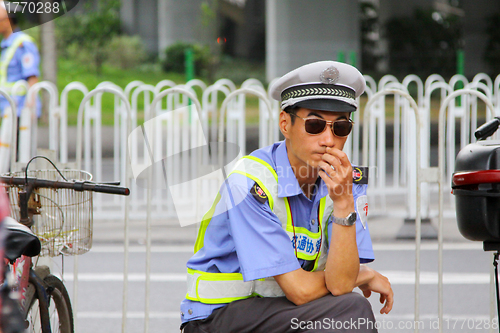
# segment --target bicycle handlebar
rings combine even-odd
[[[89,191],[112,194],[123,195],[128,196],[130,192],[129,188],[115,186],[113,185],[96,184],[96,183],[81,181],[56,181],[34,178],[28,177],[28,183],[37,188],[63,188],[72,189],[76,191]],[[26,184],[26,178],[22,177],[18,177],[0,176],[0,181],[8,185],[17,185],[17,186]]]

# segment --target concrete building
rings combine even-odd
[[[359,1],[348,0],[181,0],[122,0],[121,15],[124,32],[132,34],[140,34],[150,52],[158,52],[161,56],[166,47],[177,41],[195,41],[211,44],[224,41],[223,51],[229,55],[266,62],[266,76],[269,81],[300,65],[317,60],[336,59],[340,53],[357,55],[356,65],[362,68]],[[459,0],[464,30],[465,73],[468,77],[488,69],[482,58],[487,39],[485,32],[485,17],[500,10],[500,1],[482,0]],[[386,22],[392,17],[409,16],[419,7],[436,8],[436,10],[457,9],[453,0],[371,0],[378,6],[379,24],[381,28],[378,48],[382,56],[382,60],[379,66],[381,70],[390,72],[389,64],[385,61],[388,48],[383,29]],[[218,1],[215,15],[211,17],[206,12],[206,3],[216,3],[211,1]]]
[[[125,32],[129,34],[137,34],[141,36],[148,51],[162,53],[167,46],[179,41],[196,41],[196,29],[200,22],[201,0],[138,0],[121,0],[121,15],[122,27]]]
[[[309,62],[328,59],[336,59],[339,51],[360,53],[359,2],[350,0],[317,0],[313,1],[297,0],[266,0],[266,75],[268,80],[284,74],[292,69]]]

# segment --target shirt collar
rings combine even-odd
[[[299,185],[297,180],[295,174],[292,169],[288,157],[287,148],[284,140],[276,150],[276,170],[278,178],[278,197],[289,197],[301,194],[303,194],[302,190]],[[324,197],[329,193],[322,179],[319,179],[319,188],[317,193],[315,197],[319,199]]]
[[[10,46],[21,32],[19,28],[16,28],[11,35],[7,38],[2,40],[0,44],[0,47],[5,48]]]

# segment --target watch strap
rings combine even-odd
[[[356,222],[357,216],[356,212],[351,212],[347,217],[343,218],[341,218],[333,216],[333,220],[332,221],[337,224],[344,226],[352,226]]]

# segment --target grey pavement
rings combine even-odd
[[[197,226],[193,225],[181,227],[176,219],[170,218],[152,220],[151,228],[151,237],[153,244],[162,245],[176,244],[183,245],[193,245],[196,238],[197,230]],[[402,243],[413,242],[410,240],[397,240],[397,235],[404,222],[404,217],[384,215],[383,214],[372,216],[369,215],[368,224],[373,242],[391,242]],[[123,244],[125,229],[123,220],[100,220],[96,219],[94,222],[94,244]],[[129,236],[130,244],[139,245],[144,245],[146,241],[146,224],[144,220],[129,220]],[[459,232],[455,218],[448,217],[443,219],[443,237],[445,242],[470,242],[463,237]],[[432,227],[437,231],[438,218],[434,216],[431,220]],[[423,242],[431,243],[436,241],[423,239]]]
[[[196,239],[197,231],[196,225],[181,227],[176,219],[166,219],[152,221],[151,230],[151,235],[152,243],[158,245],[193,245]],[[369,217],[368,223],[372,240],[375,243],[387,242],[402,243],[414,242],[410,240],[400,240],[396,239],[398,232],[403,224],[403,218],[399,217],[379,215],[380,216]],[[94,220],[94,244],[98,245],[107,244],[123,244],[124,234],[124,223],[121,221],[107,220]],[[129,225],[129,244],[136,245],[144,245],[146,242],[146,225],[145,221],[130,220]],[[443,222],[443,233],[445,242],[459,242],[470,243],[459,233],[455,218],[445,218]],[[435,230],[437,230],[437,218],[432,218],[431,222]],[[424,239],[423,243],[432,243],[437,241]]]
[[[79,267],[78,302],[73,297],[74,283],[73,268],[73,257],[65,259],[64,267],[66,284],[73,300],[77,323],[77,333],[102,333],[121,332],[124,257],[122,246],[106,245],[95,245],[90,252],[79,257]],[[444,303],[444,332],[489,332],[485,328],[489,321],[489,270],[491,266],[491,256],[483,252],[480,247],[467,245],[463,243],[456,243],[445,247],[444,256],[445,260]],[[179,305],[185,295],[186,285],[185,263],[192,254],[192,248],[187,246],[153,246],[151,254],[149,332],[179,332],[180,318]],[[393,311],[388,315],[377,314],[381,307],[378,301],[378,295],[373,295],[369,298],[380,326],[379,333],[400,332],[412,332],[414,311],[414,267],[415,253],[411,244],[397,243],[399,244],[376,243],[374,247],[376,259],[370,266],[389,278],[395,293],[395,303]],[[128,262],[127,332],[144,332],[144,324],[146,300],[145,293],[146,252],[144,246],[131,246]],[[421,256],[420,318],[418,322],[422,332],[436,332],[434,324],[437,320],[437,266],[436,247],[425,244]]]
[[[73,302],[77,320],[77,333],[121,332],[124,257],[123,253],[124,225],[122,215],[112,219],[94,219],[94,246],[90,252],[79,257],[79,302]],[[449,191],[445,199],[446,212],[443,227],[445,244],[445,273],[448,277],[444,290],[445,332],[487,332],[489,313],[491,254],[483,253],[481,243],[468,241],[461,236],[453,212]],[[405,207],[404,196],[390,196],[386,202],[385,211],[381,210],[382,205],[376,200],[370,203],[368,224],[374,245],[376,260],[371,266],[390,278],[396,297],[394,311],[386,317],[377,314],[380,307],[377,294],[369,298],[378,320],[383,326],[378,332],[411,332],[414,309],[414,266],[415,260],[414,241],[395,239],[405,219]],[[151,225],[152,253],[151,269],[150,332],[177,332],[180,323],[179,304],[184,297],[186,288],[185,263],[191,255],[197,231],[196,224],[181,228],[176,218],[167,217],[153,220]],[[131,250],[128,263],[129,279],[127,318],[128,332],[144,332],[145,282],[146,262],[145,258],[146,222],[142,219],[129,221],[129,242]],[[424,240],[421,262],[422,271],[421,300],[421,319],[424,326],[419,332],[435,332],[434,325],[437,319],[437,240]],[[67,287],[73,299],[73,258],[65,258],[64,265],[55,263],[53,271],[64,270]],[[430,199],[430,215],[433,226],[437,228],[437,198],[434,194]],[[104,140],[106,144],[105,156],[112,156],[111,144],[113,140],[112,130],[107,129]],[[407,326],[397,328],[402,324]]]

